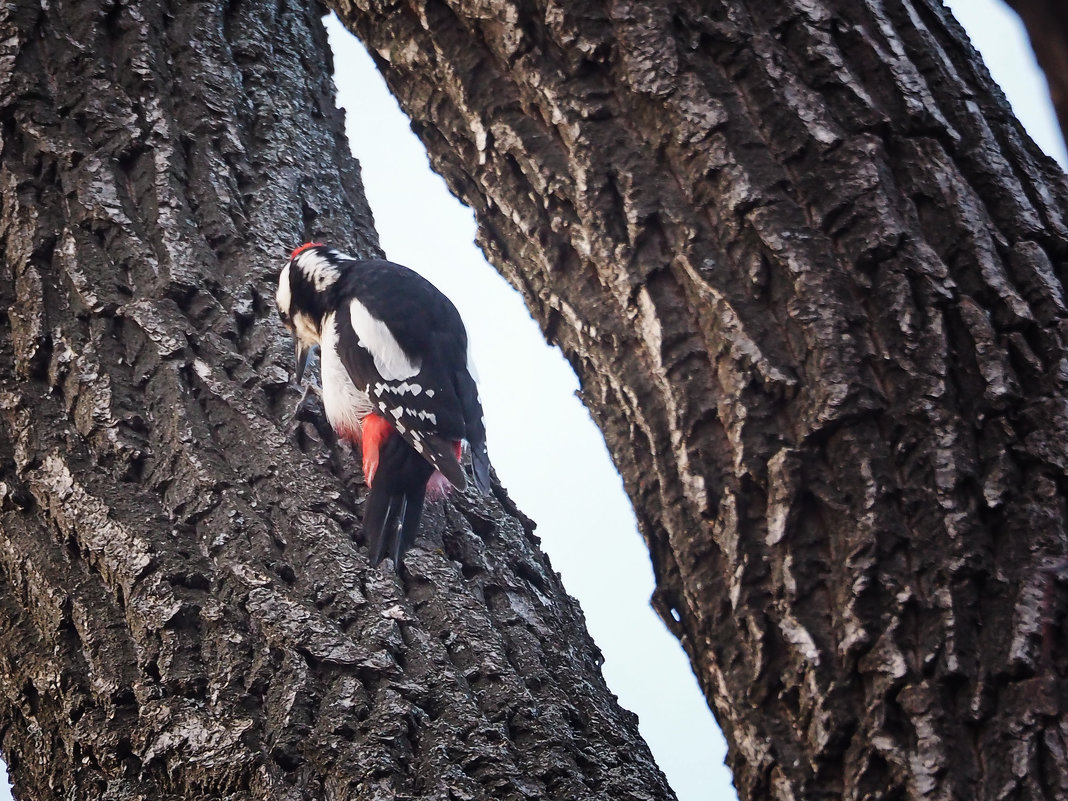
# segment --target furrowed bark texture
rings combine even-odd
[[[494,498],[460,497],[427,513],[425,545],[410,552],[404,578],[369,567],[358,534],[363,487],[353,459],[337,461],[314,412],[285,426],[297,395],[288,383],[292,348],[272,309],[276,276],[290,247],[314,235],[370,255],[379,252],[355,162],[349,157],[329,75],[329,53],[317,5],[287,2],[50,2],[6,3],[0,11],[0,289],[5,310],[0,336],[0,741],[19,799],[663,799],[673,797],[636,732],[635,717],[619,709],[601,680],[599,654],[523,518],[498,486]]]
[[[1068,7],[1059,0],[1006,0],[1006,4],[1016,11],[1025,25],[1037,60],[1046,77],[1052,101],[1063,137],[1068,136]]]
[[[346,23],[365,40],[452,190],[476,209],[481,244],[579,374],[586,403],[604,432],[648,542],[658,585],[653,603],[683,644],[730,744],[729,760],[741,798],[1064,798],[1068,789],[1063,593],[1050,569],[1066,558],[1066,410],[1066,179],[1025,137],[956,23],[936,0],[713,0],[709,2],[333,2]]]

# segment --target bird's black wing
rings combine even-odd
[[[468,365],[462,369],[454,371],[452,375],[453,382],[464,420],[466,437],[471,450],[473,472],[476,485],[482,493],[489,494],[490,482],[489,476],[490,466],[486,441],[486,431],[482,408],[478,393],[477,385]]]
[[[394,330],[397,325],[396,309],[391,307],[384,320],[374,313],[384,307],[377,297],[358,294],[361,285],[354,282],[349,295],[338,304],[336,315],[339,355],[354,384],[366,393],[378,414],[394,426],[403,439],[459,489],[465,489],[466,478],[455,454],[453,442],[467,437],[463,408],[448,370],[449,356],[457,344],[449,342],[450,332],[446,331],[437,336],[423,334],[411,335],[412,325],[407,321],[402,328],[410,334],[400,337],[411,343],[418,339],[421,350],[410,350],[404,347]],[[420,306],[399,302],[398,306],[408,306],[410,314],[418,314]],[[404,281],[401,290],[390,290],[403,296]]]

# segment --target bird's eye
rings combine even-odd
[[[284,325],[288,327],[292,327],[292,321],[290,316],[288,312],[280,309],[279,312],[279,316]]]

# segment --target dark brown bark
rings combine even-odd
[[[1006,0],[1006,4],[1018,13],[1026,28],[1037,60],[1045,74],[1051,98],[1063,137],[1068,137],[1068,8],[1062,0]]]
[[[272,307],[275,278],[289,247],[315,235],[368,255],[378,250],[355,162],[349,157],[329,77],[329,55],[317,5],[259,0],[234,3],[34,1],[0,7],[0,287],[4,309],[0,337],[0,740],[19,799],[663,799],[673,797],[637,734],[634,716],[619,709],[600,677],[600,656],[526,522],[498,486],[492,499],[464,495],[426,515],[428,541],[408,554],[404,578],[368,567],[358,536],[362,488],[354,460],[335,459],[315,413],[285,427],[297,395],[288,383],[291,349]]]
[[[476,209],[480,243],[579,373],[584,398],[608,441],[650,548],[658,584],[653,603],[680,639],[730,744],[730,761],[742,799],[895,798],[1063,798],[1068,792],[1068,724],[1063,590],[1050,573],[1066,556],[1066,275],[1068,186],[1062,173],[1024,135],[938,0],[722,0],[711,2],[332,2],[345,22],[365,41],[452,190]]]

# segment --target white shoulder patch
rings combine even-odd
[[[296,262],[301,272],[313,285],[318,292],[322,292],[338,280],[340,273],[336,267],[317,253],[312,251],[307,251],[297,256]]]
[[[421,366],[418,362],[411,360],[396,340],[386,324],[374,317],[366,307],[357,299],[352,299],[350,303],[350,314],[352,325],[357,336],[358,344],[371,354],[377,371],[386,381],[404,381],[413,377],[419,373]]]

